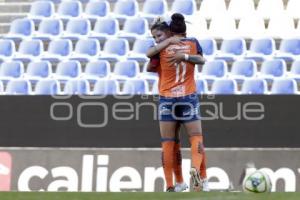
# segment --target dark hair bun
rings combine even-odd
[[[172,21],[183,22],[184,22],[184,16],[182,14],[178,13],[174,13],[171,17]]]

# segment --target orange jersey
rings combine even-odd
[[[159,95],[167,97],[174,97],[185,96],[196,92],[196,86],[194,78],[194,74],[195,64],[183,61],[177,64],[172,64],[168,63],[168,57],[178,52],[191,55],[195,55],[199,54],[202,55],[202,49],[199,43],[196,39],[192,38],[184,38],[182,40],[183,44],[175,45],[170,45],[161,51],[159,55],[160,62],[160,66],[159,66],[157,71],[159,75]]]

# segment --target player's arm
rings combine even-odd
[[[177,44],[181,43],[180,38],[174,36],[172,37],[171,37],[165,40],[154,46],[149,48],[146,54],[146,56],[150,58],[155,55],[158,54],[158,53],[169,45],[172,44]]]
[[[205,62],[205,60],[203,56],[199,54],[195,55],[190,55],[177,52],[173,55],[169,57],[168,62],[173,63],[178,63],[182,61],[189,62],[193,64],[198,64],[203,65]]]

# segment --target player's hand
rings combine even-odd
[[[173,65],[173,64],[178,63],[179,63],[184,60],[184,54],[182,53],[176,52],[176,53],[172,55],[167,57],[167,62]]]

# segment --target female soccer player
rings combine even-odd
[[[163,152],[162,157],[168,192],[174,190],[172,173],[174,156],[175,136],[177,122],[184,123],[190,138],[192,157],[192,167],[190,173],[192,177],[194,187],[199,187],[200,181],[199,172],[204,150],[201,126],[201,122],[199,118],[199,105],[197,95],[195,94],[196,90],[194,76],[194,63],[203,64],[205,59],[201,56],[202,51],[198,41],[192,38],[185,38],[186,26],[184,21],[184,17],[180,14],[173,14],[170,26],[170,30],[175,37],[170,38],[163,41],[163,23],[157,23],[152,26],[151,31],[158,45],[150,49],[147,55],[150,56],[159,53],[159,65],[157,72],[159,73],[160,113],[160,127],[162,139],[162,146]],[[149,66],[149,70],[158,63],[153,59]],[[181,41],[173,44],[176,39]]]

